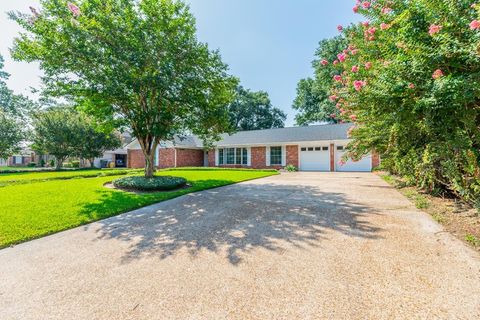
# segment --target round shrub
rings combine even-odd
[[[168,191],[180,188],[185,186],[187,182],[185,178],[170,176],[160,176],[152,178],[146,178],[142,176],[128,176],[117,179],[113,181],[113,185],[117,188],[130,190],[145,191]]]

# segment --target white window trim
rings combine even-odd
[[[266,149],[266,164],[268,167],[272,166],[271,161],[271,156],[270,158],[271,151],[271,147],[278,147],[280,146],[282,151],[282,161],[281,166],[286,166],[286,147],[285,145],[271,145],[273,146],[268,146]],[[274,165],[277,166],[279,165]]]
[[[224,150],[224,161],[225,163],[227,154],[226,150],[229,149],[235,149],[235,163],[236,161],[236,150],[239,149],[246,149],[247,151],[247,164],[229,164],[232,165],[251,166],[251,149],[250,147],[240,146],[235,146],[237,147],[232,147],[216,148],[215,151],[215,166],[220,166],[219,159],[219,151],[220,149]],[[224,163],[220,165],[222,165],[229,165]],[[243,163],[243,159],[242,157],[242,161]]]

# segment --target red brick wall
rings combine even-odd
[[[297,169],[299,166],[299,146],[297,145],[288,145],[290,146],[286,146],[286,165],[292,165],[296,167]]]
[[[254,168],[260,169],[262,168],[266,168],[266,147],[252,147],[251,150],[251,167]]]
[[[159,149],[159,165],[158,167],[162,169],[167,168],[171,168],[175,167],[175,149],[173,148],[170,148],[166,149]]]
[[[216,165],[216,150],[214,149],[210,150],[209,149],[208,156],[208,163],[209,167],[215,167]]]
[[[203,167],[204,165],[204,154],[203,150],[187,149],[177,149],[177,167]]]
[[[335,171],[335,146],[334,144],[330,144],[329,150],[330,152],[330,171],[333,172]]]
[[[127,162],[128,168],[133,168],[135,169],[140,168],[144,168],[145,166],[145,158],[143,154],[142,150],[133,150],[129,149],[128,151],[127,149]]]
[[[374,169],[380,166],[380,161],[381,163],[380,156],[378,153],[379,152],[374,151],[372,153],[372,169]]]

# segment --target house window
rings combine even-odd
[[[243,148],[242,151],[242,163],[243,165],[247,165],[248,163],[248,152],[246,148]]]
[[[315,149],[313,147],[309,147],[308,150],[309,151],[313,151]]]
[[[303,152],[307,151],[307,148],[301,148],[302,153]]]
[[[315,151],[321,151],[321,147],[315,147]]]
[[[328,151],[329,149],[329,147],[323,147],[323,149],[322,147],[323,151]]]
[[[219,153],[219,159],[218,164],[221,165],[248,165],[248,153],[247,148],[226,148],[224,149],[218,149]]]
[[[270,165],[281,165],[282,163],[282,147],[270,147]]]
[[[344,149],[344,147],[342,146],[337,146],[337,150],[339,151],[343,151]]]
[[[223,165],[224,163],[224,149],[219,149],[219,165]]]
[[[227,150],[226,148],[227,158],[227,162],[226,164],[230,165],[234,165],[235,163],[235,148],[228,148]]]

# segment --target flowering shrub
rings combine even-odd
[[[348,39],[348,47],[338,53],[336,66],[327,60],[328,68],[336,68],[336,74],[341,74],[341,81],[334,81],[329,94],[332,101],[336,101],[341,120],[355,122],[355,128],[350,134],[354,140],[349,147],[349,156],[355,158],[375,149],[383,155],[385,167],[395,173],[405,176],[409,182],[432,192],[450,191],[470,202],[480,204],[480,22],[480,1],[477,6],[472,0],[377,0],[373,1],[358,1],[352,10],[365,16],[369,21],[343,28],[343,35]]]

